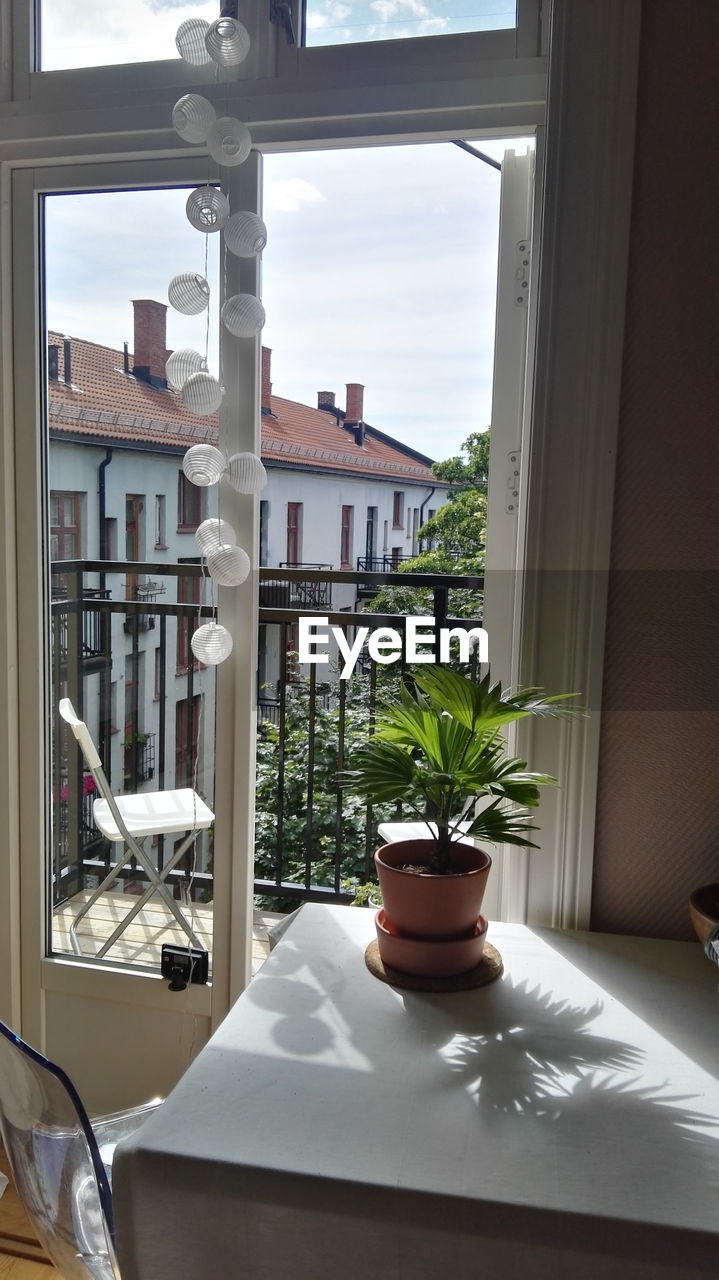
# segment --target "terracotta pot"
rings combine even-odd
[[[692,924],[699,940],[704,944],[712,929],[719,927],[719,884],[715,883],[703,886],[697,889],[691,894],[689,902],[689,912]]]
[[[447,875],[423,874],[402,870],[405,865],[426,866],[432,861],[436,843],[429,839],[402,841],[382,846],[375,855],[375,859],[386,918],[399,932],[417,937],[451,938],[471,934],[476,926],[492,860],[486,852],[464,842],[453,843],[453,862],[460,870]]]
[[[409,937],[400,933],[389,924],[384,911],[380,909],[375,919],[379,951],[384,965],[404,973],[425,977],[446,977],[458,975],[476,967],[481,959],[487,932],[487,920],[480,916],[471,934],[460,938],[419,938]]]

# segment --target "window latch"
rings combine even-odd
[[[270,0],[270,21],[282,28],[285,34],[286,40],[289,45],[295,46],[297,42],[292,12],[292,7],[288,0]]]

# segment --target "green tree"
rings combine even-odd
[[[277,875],[278,843],[282,852],[282,880],[300,884],[305,882],[305,856],[309,861],[311,883],[332,888],[335,882],[335,852],[338,847],[341,887],[353,892],[363,883],[376,880],[372,856],[378,843],[377,825],[396,816],[397,805],[380,805],[368,812],[365,800],[340,788],[337,776],[370,737],[374,702],[369,676],[357,672],[346,682],[341,706],[338,681],[333,682],[330,693],[315,699],[314,718],[311,821],[309,813],[310,680],[302,678],[286,687],[283,750],[278,726],[267,721],[259,726],[257,748],[255,843],[255,878],[273,880]],[[293,909],[297,900],[267,895],[258,899],[258,905],[270,910]],[[384,668],[376,675],[377,693],[386,685],[400,683],[396,668]],[[279,770],[284,771],[281,806],[278,794]]]
[[[487,508],[487,483],[489,459],[489,430],[471,433],[463,444],[459,455],[433,464],[433,474],[452,485],[447,502],[422,528],[420,537],[423,548],[416,557],[399,565],[398,572],[481,576],[484,572]],[[432,612],[432,593],[430,589],[410,587],[388,587],[381,589],[366,608],[374,612],[404,614],[425,614]],[[475,619],[482,616],[483,595],[480,591],[456,590],[449,593],[449,611],[452,616]]]

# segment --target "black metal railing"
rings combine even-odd
[[[413,558],[412,556],[403,554],[394,555],[390,554],[384,554],[380,556],[364,557],[357,557],[357,567],[358,571],[367,570],[374,572],[381,572],[386,573],[391,572],[401,563],[407,562]]]
[[[151,578],[132,588],[132,599],[126,599],[129,579],[161,574],[170,581],[199,579],[203,572],[199,562],[175,565],[76,560],[52,565],[54,584],[62,573],[62,590],[53,587],[51,605],[52,749],[52,896],[56,905],[84,888],[94,887],[110,868],[114,847],[101,837],[92,820],[92,800],[80,752],[58,713],[59,700],[67,694],[90,726],[108,779],[115,794],[188,785],[195,775],[198,751],[212,757],[215,744],[201,737],[198,697],[205,707],[209,696],[214,704],[213,673],[185,660],[198,619],[210,617],[214,610],[193,602],[170,604],[160,600],[168,586]],[[192,871],[192,896],[211,896],[212,876],[209,870],[211,836],[203,832],[196,847],[170,875],[170,883],[186,885]],[[160,837],[156,851],[159,867],[164,864],[172,837]],[[120,879],[141,881],[143,876],[131,862],[123,871]],[[212,791],[205,771],[197,790]],[[152,611],[153,635],[147,635],[148,604]],[[184,592],[190,602],[193,590]]]
[[[433,618],[436,627],[480,624],[483,578],[374,570],[333,570],[324,565],[259,570],[260,671],[258,705],[255,892],[266,904],[280,907],[299,900],[352,900],[357,885],[371,880],[378,823],[401,816],[395,806],[374,809],[347,795],[337,778],[359,744],[371,733],[380,699],[395,694],[407,670],[404,654],[393,665],[377,665],[364,649],[352,675],[343,680],[337,644],[328,634],[325,664],[301,664],[297,650],[300,618],[320,614],[352,644],[362,627],[393,627],[404,638],[407,615],[371,612],[363,607],[359,588],[417,588],[422,614]],[[200,618],[213,612],[194,603],[152,602],[157,627],[150,637],[139,625],[148,603],[122,598],[127,574],[198,578],[203,572],[200,564],[160,565],[80,561],[63,563],[67,592],[52,602],[53,707],[66,692],[97,733],[97,746],[115,792],[192,784],[194,761],[187,756],[198,745],[198,703],[214,697],[211,672],[179,658],[191,654],[190,637]],[[109,865],[112,850],[95,830],[86,776],[74,740],[69,740],[55,709],[53,763],[54,830],[53,895],[55,903],[94,883]],[[212,895],[211,836],[206,837],[192,885],[205,900]],[[450,617],[451,592],[456,589],[474,592],[480,605],[472,621]],[[98,649],[88,657],[86,612],[98,615]],[[201,749],[208,764],[214,759],[214,745],[206,735]],[[189,876],[189,863],[171,874],[176,883]],[[334,589],[350,605],[332,610]],[[138,878],[132,865],[123,872],[126,879]],[[116,682],[118,669],[125,674],[122,688]],[[165,856],[161,841],[157,854],[161,865]],[[473,651],[469,669],[478,670]]]
[[[373,730],[379,701],[395,695],[408,670],[403,653],[395,665],[377,665],[364,649],[351,678],[341,679],[337,647],[328,639],[326,664],[302,666],[296,650],[300,618],[320,612],[351,644],[361,627],[393,627],[404,641],[407,615],[370,612],[362,607],[360,593],[364,588],[372,594],[385,587],[416,588],[420,594],[422,615],[433,617],[436,628],[481,626],[482,578],[390,572],[362,567],[359,571],[331,571],[330,584],[355,594],[354,606],[335,612],[321,606],[292,607],[287,599],[282,605],[264,606],[260,596],[260,669],[265,673],[258,695],[257,806],[255,861],[255,892],[266,906],[280,909],[303,900],[351,901],[359,886],[374,879],[373,858],[380,822],[402,818],[397,806],[371,807],[346,794],[338,777],[351,759],[352,752]],[[260,569],[260,591],[295,574],[310,586],[324,577],[323,569]],[[452,590],[476,592],[479,605],[476,619],[451,618],[449,611]],[[468,669],[476,677],[479,668],[475,649],[471,651]]]

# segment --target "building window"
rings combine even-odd
[[[403,491],[394,491],[393,498],[393,528],[404,528],[404,495]]]
[[[287,503],[287,547],[286,562],[288,566],[298,565],[301,559],[302,511],[302,503]]]
[[[367,562],[367,567],[371,567],[370,562],[377,556],[378,507],[372,506],[367,508],[366,538],[365,545],[365,554]]]
[[[412,508],[412,555],[416,556],[418,552],[419,517],[419,508]]]
[[[178,532],[194,531],[203,520],[202,508],[203,490],[190,482],[181,470],[178,479]]]
[[[391,559],[392,567],[396,567],[401,562],[403,553],[401,546],[393,546],[391,549]]]
[[[341,567],[346,568],[352,568],[352,555],[353,521],[354,510],[353,506],[343,505],[341,515],[341,535],[340,558]]]
[[[164,494],[159,494],[155,496],[155,539],[154,543],[155,549],[165,549],[167,545],[166,542],[166,499]]]
[[[50,557],[52,561],[79,559],[82,553],[81,544],[82,535],[81,522],[81,494],[76,492],[52,491],[50,495]]]
[[[162,696],[162,676],[163,672],[162,659],[162,647],[158,645],[155,649],[154,668],[154,700],[159,701]]]
[[[103,530],[103,545],[101,558],[111,560],[117,559],[118,535],[118,523],[116,517],[108,517],[104,519]]]
[[[178,701],[176,705],[175,736],[175,787],[187,787],[193,785],[195,766],[198,754],[201,695],[197,694],[192,698]]]
[[[177,625],[177,655],[176,662],[177,674],[183,674],[188,670],[191,660],[195,668],[199,665],[192,654],[190,638],[197,625],[197,613],[178,616]],[[184,575],[177,578],[177,604],[193,604],[199,607],[200,603],[201,579],[197,577],[191,577]]]
[[[259,534],[260,552],[260,565],[264,566],[268,565],[269,559],[268,540],[269,528],[269,502],[266,500],[260,500],[260,507]]]

